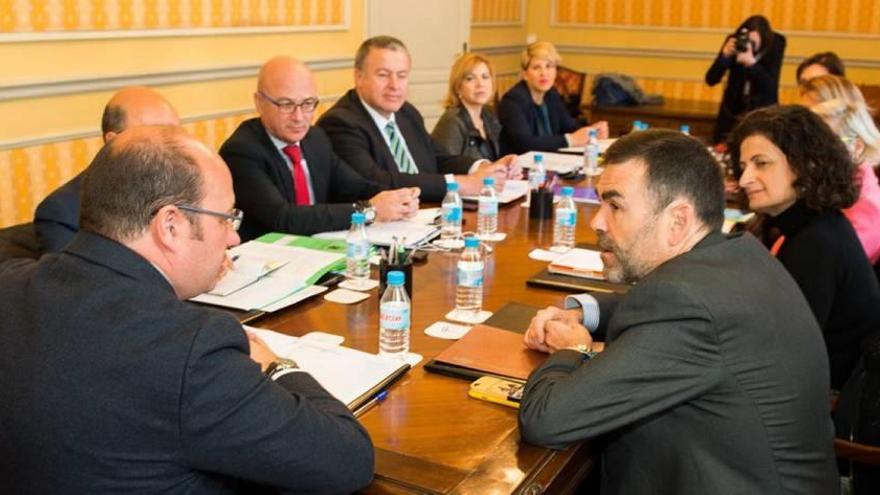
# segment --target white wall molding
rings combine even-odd
[[[15,140],[0,142],[0,151],[4,151],[9,149],[22,148],[67,141],[90,138],[100,136],[100,122],[96,122],[95,127],[88,129],[66,133],[27,139]],[[238,116],[253,113],[255,113],[255,109],[251,106],[222,111],[187,116],[181,119],[181,124],[187,124],[202,121]],[[342,94],[318,95],[322,103],[334,103],[344,95]]]
[[[629,57],[675,59],[693,59],[711,61],[717,56],[717,51],[711,50],[681,50],[645,48],[602,47],[579,45],[557,45],[557,50],[562,53],[588,55],[597,55],[621,57]],[[846,58],[846,68],[857,68],[880,69],[880,59],[866,59]],[[784,56],[784,64],[798,64],[807,57],[801,56]]]
[[[158,72],[87,78],[75,78],[63,80],[47,80],[5,85],[0,85],[0,101],[57,96],[61,95],[113,90],[132,85],[158,86],[251,77],[256,77],[260,64],[246,64],[242,65],[191,70]],[[307,65],[315,71],[349,68],[353,67],[353,58],[323,59],[306,61]]]
[[[591,30],[645,31],[695,34],[715,34],[722,35],[731,34],[736,26],[728,28],[701,27],[662,26],[640,25],[602,24],[572,23],[561,23],[555,20],[555,13],[551,19],[550,26],[556,28],[565,28]],[[818,38],[880,40],[880,35],[864,33],[849,33],[826,31],[781,30],[777,31],[786,36]]]

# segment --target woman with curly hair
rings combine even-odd
[[[873,167],[880,163],[880,134],[871,116],[865,100],[857,86],[848,80],[834,75],[823,75],[808,80],[800,86],[801,103],[822,117],[825,121],[846,143],[855,162],[858,166],[854,179],[859,188],[859,196],[854,205],[842,211],[851,222],[872,264],[880,260],[880,184]]]
[[[853,228],[840,211],[855,202],[859,191],[853,181],[854,165],[844,144],[820,117],[803,106],[781,106],[757,110],[747,115],[732,133],[729,147],[732,163],[738,163],[742,171],[739,182],[748,199],[749,207],[759,214],[756,232],[786,268],[801,288],[822,330],[829,356],[832,388],[839,389],[851,374],[859,358],[861,340],[880,328],[880,287]]]

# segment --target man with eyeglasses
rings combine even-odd
[[[447,182],[458,182],[462,195],[477,195],[482,187],[484,177],[495,177],[496,188],[501,189],[506,179],[519,177],[521,169],[515,162],[515,155],[508,155],[493,163],[487,160],[476,160],[458,155],[450,155],[429,135],[420,112],[407,101],[409,76],[411,67],[410,53],[401,41],[389,36],[377,36],[363,41],[355,56],[354,71],[355,88],[349,91],[321,116],[317,124],[327,132],[337,153],[363,175],[389,187],[418,186],[425,201],[440,202],[445,195]]]
[[[312,72],[302,63],[290,57],[280,56],[267,61],[260,70],[254,101],[259,117],[243,122],[221,148],[220,153],[227,163],[232,173],[238,207],[246,213],[241,232],[242,240],[249,240],[268,232],[282,232],[306,235],[347,228],[354,210],[365,210],[369,220],[389,221],[412,217],[418,210],[419,192],[418,188],[404,188],[391,191],[382,191],[387,188],[363,177],[335,154],[327,137],[321,129],[311,128],[311,120],[318,105],[317,88]]]
[[[225,258],[226,249],[239,243],[235,229],[243,214],[235,210],[230,172],[219,156],[177,127],[139,127],[130,129],[103,147],[87,170],[82,183],[81,229],[64,251],[35,260],[10,261],[0,267],[0,384],[4,393],[0,413],[0,478],[7,493],[261,493],[268,489],[300,493],[350,493],[370,483],[373,470],[373,448],[367,433],[344,406],[290,360],[279,360],[259,338],[247,334],[231,315],[181,301],[213,288]]]
[[[179,118],[173,107],[161,95],[149,88],[136,86],[121,89],[113,95],[104,108],[101,125],[102,137],[105,143],[109,141],[128,128],[141,125],[179,125]],[[48,195],[36,208],[34,218],[34,228],[41,253],[58,252],[67,245],[79,229],[80,186],[82,178],[82,172]]]

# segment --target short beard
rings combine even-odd
[[[610,251],[618,263],[614,266],[605,265],[604,270],[604,274],[608,281],[615,283],[636,283],[649,273],[654,268],[642,261],[634,259],[631,252],[626,252],[610,239],[605,232],[599,231],[597,234],[599,247],[603,250]],[[651,231],[643,231],[634,241],[633,246],[636,246]]]

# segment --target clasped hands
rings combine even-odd
[[[565,310],[555,307],[549,307],[539,311],[531,321],[529,327],[524,336],[524,344],[529,348],[543,352],[550,353],[563,349],[577,349],[581,344],[594,351],[600,351],[605,346],[599,342],[594,343],[590,333],[581,323],[581,310]]]

